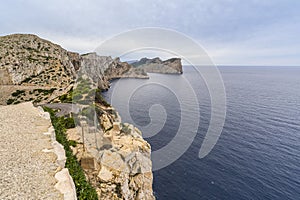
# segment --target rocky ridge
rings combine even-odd
[[[157,58],[150,59],[146,58],[142,58],[141,60],[131,63],[132,66],[138,69],[142,69],[146,72],[153,73],[158,73],[177,74],[181,74],[183,73],[182,68],[181,59],[179,58],[173,58],[163,61],[160,58],[156,57]]]

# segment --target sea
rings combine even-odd
[[[214,199],[227,200],[254,200],[258,199],[279,200],[300,200],[300,67],[270,66],[217,66],[226,94],[226,113],[225,122],[217,142],[207,156],[199,159],[199,151],[206,135],[211,121],[212,111],[212,101],[207,82],[194,66],[184,66],[182,75],[149,74],[150,79],[121,79],[113,81],[110,89],[103,96],[113,105],[122,117],[122,122],[128,122],[133,123],[142,130],[146,140],[151,144],[152,152],[162,149],[173,141],[184,119],[196,123],[197,127],[194,131],[195,137],[191,139],[191,143],[183,153],[180,143],[169,149],[171,156],[175,152],[179,155],[177,159],[162,168],[153,171],[153,188],[156,199],[161,200],[167,199],[174,200],[209,200]],[[187,81],[191,87],[194,94],[187,94],[183,84]],[[151,123],[160,128],[152,133],[146,127]],[[182,106],[180,98],[186,98],[184,102],[195,110],[183,110],[187,106]],[[199,110],[199,118],[193,119],[196,113],[189,115],[182,115],[182,113],[194,112]],[[152,119],[155,111],[160,113],[161,120]],[[127,109],[129,110],[130,116],[121,112]],[[196,95],[197,103],[191,96]],[[118,98],[114,97],[118,91]],[[172,85],[171,89],[166,85]],[[154,104],[156,109],[152,109]]]

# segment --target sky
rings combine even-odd
[[[83,53],[94,51],[102,42],[122,32],[143,27],[160,27],[177,31],[193,39],[204,48],[215,64],[222,65],[267,65],[290,66],[300,66],[300,1],[294,0],[216,0],[155,0],[151,1],[139,0],[80,0],[76,1],[66,0],[14,0],[6,1],[2,0],[0,8],[0,36],[15,33],[31,33],[59,44],[68,50]]]

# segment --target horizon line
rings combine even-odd
[[[227,64],[213,64],[214,66],[221,67],[300,67],[300,65],[247,65],[249,64],[242,65],[244,64],[239,65],[235,64],[231,65]],[[189,64],[182,64],[182,66],[194,66],[190,64]],[[194,65],[196,66],[208,66],[206,65]]]

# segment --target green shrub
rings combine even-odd
[[[65,121],[65,126],[67,129],[71,128],[75,128],[75,123],[73,118],[66,118]]]
[[[6,103],[8,104],[6,105],[9,105],[13,103],[14,101],[14,99],[8,99]]]
[[[55,129],[56,139],[59,143],[63,145],[65,150],[67,159],[65,167],[68,168],[70,174],[73,179],[76,188],[77,198],[83,200],[94,200],[98,199],[98,197],[96,191],[90,184],[86,179],[84,172],[75,156],[72,153],[70,146],[76,145],[76,142],[67,140],[65,132],[66,132],[66,120],[62,117],[57,117],[56,118],[55,113],[52,109],[45,107],[44,106],[44,110],[50,113],[51,119],[54,129]]]
[[[77,146],[77,142],[73,140],[69,140],[69,142],[70,146],[75,147]]]
[[[32,79],[32,77],[27,77],[26,79],[21,82],[23,83],[27,83],[31,81]]]
[[[76,101],[81,100],[83,96],[81,96],[83,95],[79,93],[75,93],[74,95],[73,93],[73,99]]]
[[[41,99],[39,98],[35,100],[34,99],[33,103],[37,103],[41,102]]]
[[[82,109],[81,114],[82,115],[86,117],[90,120],[93,120],[94,119],[95,111],[95,106],[93,105],[91,105],[87,107]]]
[[[100,103],[102,105],[106,106],[110,106],[110,105],[103,97],[100,90],[98,88],[95,93],[95,101],[96,103]]]
[[[13,95],[11,96],[16,97],[20,95],[25,94],[25,91],[23,90],[17,90],[11,94]]]
[[[123,124],[122,125],[122,132],[124,132],[126,134],[131,134],[131,129],[129,129],[129,127]]]
[[[12,104],[17,104],[21,103],[21,101],[16,101]]]
[[[72,103],[73,89],[71,89],[68,93],[63,95],[59,97],[59,100],[63,103]]]
[[[49,90],[42,90],[43,94],[45,95],[52,94],[56,89],[57,88],[52,88]]]

